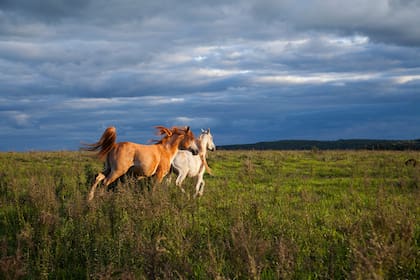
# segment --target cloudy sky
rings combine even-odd
[[[356,138],[401,139],[420,139],[420,0],[262,0],[210,1],[190,0],[184,1],[162,0],[0,0],[0,151],[78,149],[81,142],[95,142],[107,126],[117,126],[118,140],[145,143],[154,138],[153,125],[189,125],[198,135],[200,128],[211,128],[216,144],[250,143],[283,139],[310,139],[327,140]]]

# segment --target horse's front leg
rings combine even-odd
[[[197,177],[196,190],[194,197],[201,196],[203,194],[204,188],[205,183],[203,178],[204,176],[205,168],[204,170],[203,166],[202,166],[199,173]]]
[[[157,169],[155,175],[156,180],[160,185],[162,182],[164,177],[168,174],[170,169],[170,165],[163,165],[161,164]]]
[[[171,166],[168,173],[165,177],[166,177],[165,183],[168,185],[171,184],[173,175],[175,173],[176,175],[176,170],[171,164]]]
[[[199,185],[196,186],[196,194],[195,192],[194,197],[198,197],[202,196],[204,191],[205,182],[203,179],[200,183],[199,181]]]
[[[194,197],[201,196],[203,195],[205,183],[203,177],[204,173],[198,175],[197,185],[196,183],[195,187],[195,192]]]

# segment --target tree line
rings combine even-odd
[[[316,149],[323,150],[420,150],[420,139],[412,140],[385,140],[363,139],[341,139],[339,140],[328,141],[308,140],[283,140],[267,142],[261,142],[250,144],[239,144],[219,146],[218,148],[225,150],[312,150]]]

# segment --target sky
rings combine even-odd
[[[154,126],[190,126],[197,136],[202,128],[211,128],[216,145],[252,143],[288,139],[334,140],[339,139],[420,139],[420,0],[235,0],[231,1],[169,0],[0,0],[0,151],[61,150],[77,150],[82,142],[95,143],[107,126],[117,127],[117,141],[129,141],[146,144],[155,139]]]

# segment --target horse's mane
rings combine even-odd
[[[172,135],[185,135],[189,128],[185,128],[175,127],[170,128],[170,129],[163,126],[155,126],[155,127],[157,131],[156,135],[164,136],[159,140],[153,140],[151,141],[155,143],[153,144],[165,144],[170,140]]]

